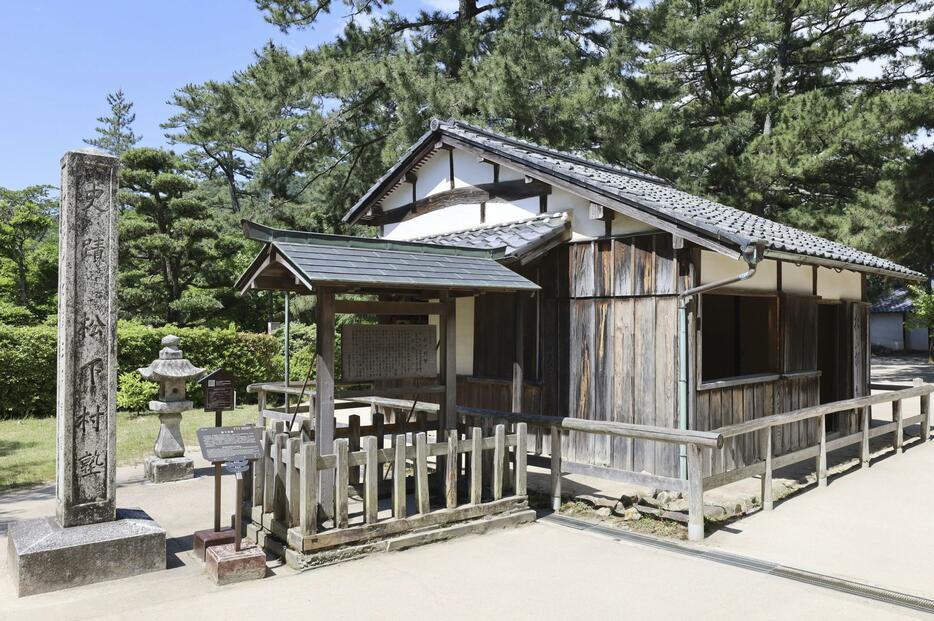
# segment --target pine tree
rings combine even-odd
[[[143,136],[137,136],[131,129],[137,115],[132,111],[133,103],[127,100],[122,90],[107,95],[107,102],[111,110],[111,116],[98,117],[97,121],[103,125],[96,127],[98,138],[84,139],[85,143],[119,157],[132,148],[141,140]]]

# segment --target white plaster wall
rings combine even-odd
[[[928,351],[928,330],[925,328],[912,328],[908,334],[908,338],[907,349],[911,351]]]
[[[701,285],[730,277],[736,276],[747,270],[747,264],[741,259],[733,259],[712,251],[701,251]],[[777,284],[776,261],[767,259],[759,263],[755,274],[749,279],[729,285],[729,288],[736,289],[760,291],[776,291]]]
[[[473,375],[474,324],[475,301],[474,297],[460,297],[455,299],[456,307],[456,343],[455,348],[457,375]],[[439,326],[439,317],[432,314],[429,318],[429,325]],[[440,350],[437,366],[440,373]]]
[[[466,204],[449,207],[431,212],[406,220],[395,225],[384,227],[384,238],[402,240],[406,240],[424,236],[445,233],[480,226],[480,204]],[[488,203],[487,210],[489,216],[490,208]]]
[[[649,232],[658,230],[657,228],[635,219],[620,213],[616,213],[613,218],[611,231],[613,235],[624,235]]]
[[[454,165],[455,187],[464,187],[493,182],[493,166],[488,163],[479,162],[477,156],[456,148],[453,152],[454,160]]]
[[[791,293],[805,294],[809,295],[813,293],[813,267],[809,265],[797,265],[787,262],[782,262],[782,287],[783,291]]]
[[[841,300],[860,301],[862,296],[862,282],[860,273],[848,270],[838,272],[834,269],[818,267],[817,284],[817,294],[824,299],[833,300]]]
[[[884,347],[898,351],[904,350],[903,322],[901,313],[873,313],[870,317],[870,344]]]
[[[396,224],[384,225],[384,238],[402,240],[472,228],[481,225],[479,204],[466,204],[446,208],[418,216]],[[589,200],[554,186],[548,198],[548,212],[570,211],[573,239],[587,239],[605,236],[604,221],[589,219]],[[448,152],[440,149],[417,170],[417,199],[450,189]],[[539,214],[540,204],[538,196],[509,202],[497,200],[487,202],[485,224],[502,224],[529,218]],[[493,182],[493,165],[477,161],[476,155],[457,149],[453,149],[455,188]],[[622,214],[615,214],[611,229],[614,236],[652,231],[656,228]],[[401,206],[412,200],[411,185],[403,184],[380,201],[385,210]],[[500,166],[499,180],[504,181],[525,179],[524,172],[505,166]]]

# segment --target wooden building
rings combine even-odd
[[[537,292],[486,293],[457,299],[457,405],[688,429],[705,430],[820,403],[868,394],[869,346],[865,275],[871,273],[918,281],[924,276],[897,264],[790,227],[677,190],[660,177],[559,152],[456,121],[437,122],[380,178],[345,216],[345,221],[376,226],[382,238],[498,250],[499,262],[540,286]],[[683,457],[674,445],[572,432],[564,440],[565,472],[600,472],[603,477],[629,471],[684,477]],[[741,466],[756,460],[760,447],[735,439],[707,460],[705,475]],[[777,455],[815,441],[817,431],[812,420],[776,429],[773,442]],[[855,416],[843,414],[828,418],[828,434],[856,428]]]

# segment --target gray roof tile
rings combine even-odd
[[[869,311],[873,313],[901,313],[912,312],[913,308],[913,304],[907,289],[903,288],[899,288],[894,290],[873,304]]]
[[[503,249],[506,257],[521,257],[528,252],[539,249],[550,241],[559,242],[570,229],[570,221],[566,212],[556,212],[543,214],[519,221],[486,225],[458,231],[417,238],[415,241],[441,245],[488,249]]]
[[[374,186],[370,188],[344,218],[348,221],[355,221],[371,201],[376,200],[392,186],[400,171],[413,164],[428,143],[447,136],[525,166],[554,174],[569,182],[637,207],[673,222],[677,222],[713,239],[726,240],[738,246],[760,240],[766,244],[768,250],[850,264],[855,268],[864,267],[912,278],[922,278],[921,274],[891,261],[762,217],[678,190],[665,180],[646,173],[594,161],[503,135],[459,121],[433,121],[432,126]]]

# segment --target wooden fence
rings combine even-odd
[[[526,484],[527,426],[517,424],[515,433],[507,434],[503,425],[496,425],[492,435],[484,437],[480,427],[448,432],[442,441],[429,442],[426,431],[392,434],[405,428],[403,423],[362,427],[354,423],[347,430],[348,436],[335,439],[333,454],[318,454],[312,430],[311,441],[306,441],[307,429],[287,433],[283,420],[264,430],[264,459],[256,462],[253,474],[253,520],[301,554],[402,534],[430,526],[441,526],[527,507]],[[334,504],[324,503],[319,482],[330,478],[318,474],[334,470]],[[412,464],[415,513],[407,515],[407,468]],[[362,503],[359,514],[351,515],[348,487],[359,486]],[[381,490],[389,491],[391,510],[380,515],[379,498]],[[429,467],[434,456],[434,485],[430,485]],[[490,453],[490,470],[483,469],[485,453]],[[384,448],[386,434],[392,439],[392,446]]]
[[[928,441],[930,433],[930,398],[934,385],[919,383],[907,389],[813,406],[718,428],[708,432],[679,430],[660,427],[499,412],[460,407],[457,411],[462,415],[520,422],[547,429],[551,439],[550,445],[551,493],[553,507],[556,511],[561,501],[561,475],[567,471],[561,457],[561,432],[596,434],[646,440],[685,446],[687,455],[687,480],[638,472],[628,472],[592,467],[583,474],[600,477],[603,469],[614,479],[640,485],[685,493],[688,500],[688,536],[691,541],[704,539],[703,493],[712,489],[753,476],[761,476],[762,502],[764,510],[773,509],[772,478],[775,469],[815,458],[818,484],[821,488],[827,484],[827,453],[860,442],[862,466],[868,468],[870,456],[869,440],[891,432],[893,446],[898,454],[902,452],[905,426],[920,423],[920,441]],[[737,444],[728,440],[742,438],[749,442],[758,439],[761,458],[754,463],[705,477],[704,464],[715,454]],[[816,420],[818,444],[776,456],[773,441],[775,429],[801,422]],[[860,411],[862,427],[859,432],[827,440],[825,416],[848,411]],[[893,422],[871,426],[871,406],[890,402],[893,409]],[[902,417],[902,400],[920,397],[920,415]]]

